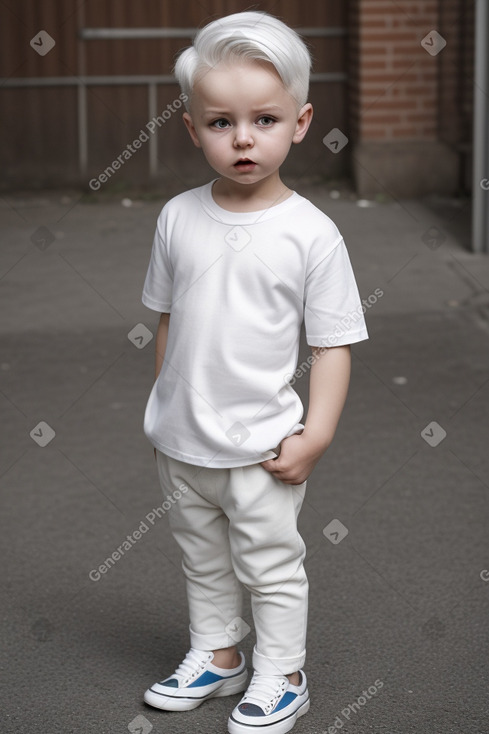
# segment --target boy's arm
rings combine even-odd
[[[157,379],[163,363],[166,349],[170,317],[170,313],[161,313],[157,331],[155,347],[155,379]]]
[[[348,345],[332,348],[312,348],[315,359],[311,367],[310,382],[309,408],[303,432],[284,439],[281,443],[281,453],[277,459],[265,461],[262,466],[285,483],[295,485],[303,483],[308,477],[321,456],[331,443],[335,433],[346,399],[350,377],[351,361],[350,347]]]
[[[155,344],[155,381],[158,377],[163,363],[166,350],[170,316],[170,313],[161,313],[157,329]],[[154,456],[156,460],[156,448],[154,448]]]

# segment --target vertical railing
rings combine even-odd
[[[475,62],[474,85],[474,126],[473,163],[473,220],[472,251],[479,253],[489,253],[489,9],[488,0],[476,0],[475,27]]]

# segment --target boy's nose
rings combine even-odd
[[[235,137],[235,147],[247,147],[255,145],[253,139],[249,126],[245,125],[241,125],[236,128]]]

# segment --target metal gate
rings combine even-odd
[[[91,0],[76,4],[55,0],[23,0],[20,7],[11,0],[1,5],[0,46],[1,79],[0,84],[3,130],[0,152],[3,188],[77,184],[109,190],[126,184],[181,181],[181,188],[201,181],[207,169],[201,154],[190,144],[180,118],[179,89],[171,73],[176,53],[189,44],[196,29],[215,17],[248,9],[249,3],[230,0],[210,0],[206,3],[140,2],[133,0]],[[271,12],[299,30],[312,50],[314,62],[310,98],[316,114],[305,142],[293,149],[283,172],[298,177],[337,177],[347,174],[347,157],[328,155],[321,139],[335,126],[347,132],[347,3],[334,0],[315,0],[306,4],[297,0],[254,3],[253,9]]]

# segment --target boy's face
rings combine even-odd
[[[222,176],[239,184],[255,184],[274,175],[287,156],[292,143],[299,143],[307,132],[312,116],[312,107],[309,103],[299,110],[295,100],[285,88],[278,74],[270,63],[239,59],[228,63],[223,62],[203,73],[194,86],[191,102],[190,114],[185,112],[183,118],[195,145],[202,148],[206,158],[212,168]]]

